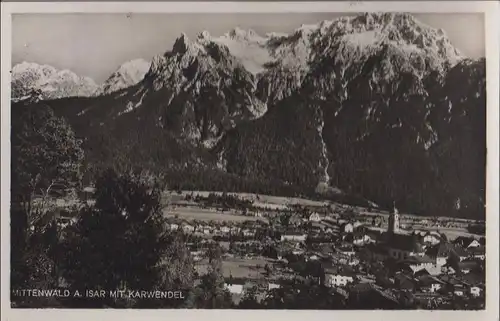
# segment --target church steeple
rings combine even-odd
[[[395,202],[393,202],[393,210],[391,214],[389,215],[388,228],[388,232],[391,233],[398,233],[399,231],[399,212],[395,205]]]

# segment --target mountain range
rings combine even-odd
[[[24,62],[17,64],[12,68],[11,77],[11,97],[13,101],[17,101],[29,98],[35,93],[41,99],[47,100],[71,97],[88,97],[106,95],[134,85],[141,81],[149,69],[150,63],[142,59],[135,59],[123,64],[101,85],[97,85],[95,81],[88,77],[79,76],[75,73],[69,70],[60,70],[48,65],[42,65],[31,62]]]
[[[452,45],[444,32],[421,23],[408,13],[368,13],[302,26],[289,34],[270,33],[262,36],[251,30],[234,29],[220,37],[213,37],[206,30],[193,39],[181,34],[171,49],[153,59],[145,75],[130,78],[112,75],[107,85],[87,96],[43,101],[72,124],[78,135],[84,138],[90,168],[107,166],[130,168],[138,166],[169,174],[169,183],[176,188],[220,189],[343,198],[350,201],[369,199],[387,208],[395,202],[401,210],[428,215],[445,215],[484,218],[486,133],[485,59],[468,59]]]

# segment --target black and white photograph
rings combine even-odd
[[[13,309],[222,309],[245,310],[485,310],[488,285],[498,289],[498,284],[486,282],[487,255],[491,234],[486,241],[487,203],[487,71],[487,56],[485,12],[453,12],[353,11],[342,12],[110,12],[12,13],[9,84],[10,122],[9,133],[10,195],[5,216],[9,231],[9,306]]]

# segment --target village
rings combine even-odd
[[[283,205],[284,198],[269,197],[274,201],[258,201],[241,196],[216,193],[171,193],[164,209],[168,229],[173,233],[183,233],[194,262],[197,275],[206,274],[209,265],[208,254],[210,248],[217,245],[222,251],[222,268],[225,284],[236,304],[251,290],[259,300],[263,300],[273,291],[299,280],[313,280],[347,299],[353,295],[369,298],[362,308],[400,307],[401,301],[410,298],[420,307],[428,309],[445,308],[453,302],[468,309],[480,309],[484,307],[485,289],[485,247],[484,222],[441,217],[433,218],[402,214],[394,207],[392,211],[372,210],[341,204],[331,204],[307,200]],[[75,219],[59,216],[59,223],[65,226],[72,223]]]
[[[230,199],[236,204],[251,204],[226,195],[197,197],[187,194],[167,210],[169,228],[173,231],[182,231],[188,238],[188,244],[199,275],[205,272],[208,265],[206,254],[211,245],[218,244],[223,250],[223,272],[227,289],[231,292],[234,301],[238,302],[248,290],[255,291],[259,299],[263,299],[272,291],[293,280],[311,278],[348,298],[352,294],[379,297],[374,304],[380,306],[380,299],[387,306],[396,305],[409,296],[425,308],[432,309],[445,306],[453,300],[461,300],[467,307],[480,308],[484,305],[485,282],[485,236],[466,232],[466,222],[453,219],[433,221],[429,218],[401,215],[396,208],[384,215],[363,214],[352,207],[312,206],[291,205],[287,211],[284,207],[253,207],[228,209],[221,200]],[[197,212],[192,206],[195,198],[200,206]]]

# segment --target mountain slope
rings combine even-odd
[[[271,33],[264,36],[237,28],[220,37],[214,37],[203,31],[194,41],[181,34],[170,51],[154,58],[144,79],[132,86],[102,97],[70,99],[52,102],[53,109],[71,121],[77,133],[86,138],[87,154],[100,166],[122,162],[172,172],[179,186],[194,188],[221,186],[227,185],[245,191],[297,192],[311,195],[338,188],[349,194],[360,195],[388,208],[395,200],[400,210],[435,215],[484,216],[485,102],[485,60],[474,61],[466,58],[451,45],[444,32],[422,24],[408,14],[370,14],[347,17],[299,28],[289,35]]]
[[[45,65],[40,65],[35,63],[23,62],[12,67],[11,78],[12,76],[11,85],[12,89],[10,98],[16,101],[30,95],[31,91],[37,91],[41,93],[41,98],[46,99],[54,99],[77,96],[86,97],[92,96],[97,89],[96,83],[91,79],[87,77],[81,77],[68,70],[58,70],[51,66]]]
[[[134,59],[123,64],[101,85],[96,94],[97,95],[106,95],[120,90],[126,88],[133,86],[140,82],[148,71],[150,67],[150,62],[148,62],[143,59]]]

